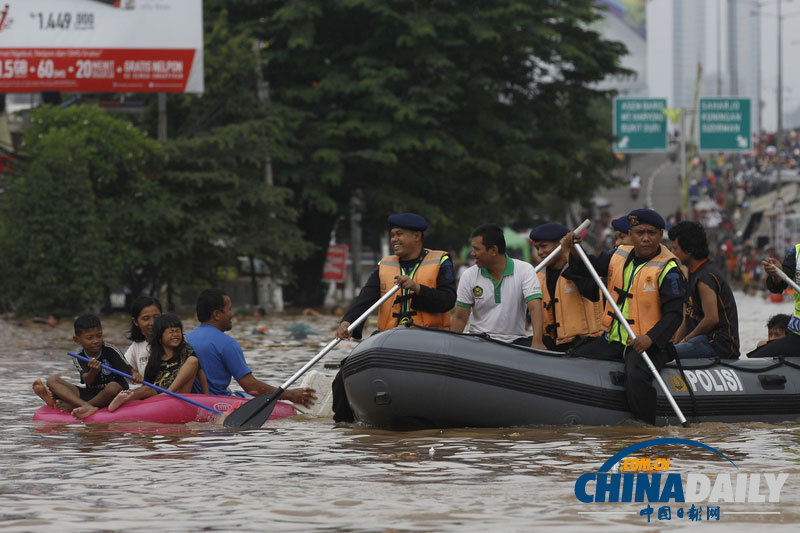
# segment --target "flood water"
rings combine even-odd
[[[65,320],[56,330],[42,326],[21,327],[0,320],[0,374],[6,395],[0,407],[0,531],[490,531],[562,530],[567,531],[658,531],[696,527],[729,531],[796,530],[800,517],[800,424],[700,424],[690,428],[653,428],[634,423],[615,427],[574,427],[463,429],[394,432],[334,424],[330,418],[295,417],[270,422],[261,430],[231,431],[218,425],[46,424],[32,422],[33,413],[42,404],[29,387],[35,378],[59,372],[75,382],[77,375],[65,351],[73,349],[71,327]],[[679,505],[671,504],[671,520],[641,517],[642,503],[581,504],[574,495],[575,480],[583,473],[596,471],[610,456],[636,441],[659,437],[694,439],[717,449],[734,461],[738,470],[718,456],[697,448],[674,446],[657,448],[656,455],[671,458],[670,472],[703,473],[713,480],[720,473],[789,473],[777,503],[720,503],[720,520],[708,519],[704,501],[700,524],[676,516]],[[336,320],[331,318],[281,316],[241,320],[230,333],[241,342],[256,376],[276,385],[292,374],[332,338]],[[765,322],[772,313],[791,312],[791,303],[776,304],[737,293],[744,353],[766,334]],[[104,317],[105,339],[125,349],[125,318]],[[304,340],[293,340],[285,328],[302,321],[316,332]],[[323,363],[341,360],[355,344],[343,343],[317,366],[324,372]],[[760,493],[768,493],[762,479]],[[265,334],[253,333],[261,325]]]

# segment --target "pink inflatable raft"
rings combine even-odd
[[[50,422],[73,423],[80,421],[91,423],[146,422],[169,424],[184,424],[190,422],[214,422],[217,418],[220,423],[222,417],[211,411],[165,394],[160,394],[143,400],[131,400],[112,413],[104,408],[83,420],[79,420],[69,414],[45,405],[38,409],[32,420]],[[237,397],[194,394],[184,394],[183,396],[208,407],[224,412],[237,408],[249,400]],[[268,419],[283,418],[297,414],[295,408],[289,403],[278,401]]]

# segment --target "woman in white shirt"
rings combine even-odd
[[[135,298],[131,306],[131,326],[129,336],[132,343],[124,355],[125,360],[131,365],[132,369],[142,375],[144,374],[150,354],[149,343],[154,321],[162,314],[162,308],[159,300],[153,297],[143,295]]]

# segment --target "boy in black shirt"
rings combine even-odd
[[[674,254],[688,270],[688,281],[684,307],[684,316],[682,324],[675,336],[675,349],[680,359],[715,357],[730,359],[739,358],[738,317],[736,303],[729,285],[708,261],[709,251],[705,231],[699,223],[691,221],[682,221],[669,229],[668,234]]]
[[[40,380],[34,383],[34,391],[49,405],[55,404],[59,409],[81,419],[88,417],[102,407],[106,407],[119,392],[129,388],[124,378],[101,368],[102,364],[130,374],[132,369],[125,361],[121,353],[115,346],[103,342],[103,333],[100,319],[93,315],[82,315],[75,320],[73,341],[84,349],[79,354],[92,359],[89,363],[74,358],[74,362],[80,374],[81,381],[86,387],[80,387],[71,384],[59,376],[53,375],[47,379],[47,389],[41,386]],[[137,374],[132,375],[139,383],[142,377]]]

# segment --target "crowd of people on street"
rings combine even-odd
[[[690,210],[686,218],[700,222],[710,233],[711,259],[726,279],[734,286],[750,293],[764,288],[764,273],[760,266],[766,257],[782,257],[784,251],[800,238],[788,220],[795,211],[791,203],[796,198],[787,198],[785,190],[777,195],[777,172],[780,167],[783,187],[794,182],[800,184],[800,136],[793,130],[785,133],[778,142],[774,134],[763,133],[754,137],[753,150],[747,153],[719,154],[694,158],[689,176],[688,191]],[[681,213],[677,211],[666,218],[669,226],[681,219]],[[767,198],[769,205],[755,201],[771,193],[775,196]]]

